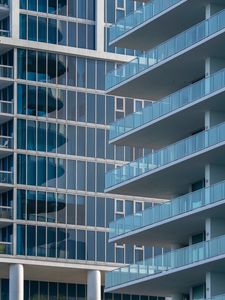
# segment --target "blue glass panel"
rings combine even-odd
[[[26,114],[26,85],[18,84],[17,89],[17,110],[18,114]]]
[[[32,16],[28,15],[28,39],[33,41],[37,41],[37,18],[36,16]]]
[[[17,225],[17,254],[20,255],[25,255],[25,226],[23,225]]]
[[[21,154],[18,154],[17,159],[17,183],[20,184],[26,184],[26,156]]]
[[[56,14],[57,10],[57,0],[48,0],[48,12],[54,14]]]
[[[20,39],[27,39],[27,15],[21,14],[20,15]]]
[[[38,41],[41,42],[47,42],[47,19],[43,17],[39,17],[38,20]]]
[[[45,12],[43,13],[47,12],[47,0],[38,0],[38,11],[41,12]]]
[[[57,42],[57,20],[53,19],[48,19],[48,43],[56,44]]]
[[[17,65],[18,69],[18,78],[22,79],[26,79],[26,50],[22,49],[18,49],[17,51],[18,55]]]
[[[20,9],[27,9],[27,0],[20,0]]]
[[[37,0],[31,0],[33,1],[28,0],[28,9],[30,10],[37,11]]]

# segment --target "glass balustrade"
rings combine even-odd
[[[214,203],[219,202],[225,199],[225,181],[223,181],[206,188],[200,189],[196,191],[182,196],[174,199],[170,201],[151,207],[137,213],[118,220],[110,223],[109,226],[110,230],[109,237],[113,238],[120,235],[131,232],[134,230],[143,228],[143,229],[147,226],[152,225],[165,220],[169,220],[174,217],[187,213]]]
[[[139,7],[138,9],[131,13],[126,16],[125,18],[121,19],[109,28],[109,36],[110,42],[111,42],[119,37],[124,34],[131,30],[137,26],[154,17],[171,7],[182,1],[183,0],[155,0],[148,3],[144,6]]]
[[[0,65],[0,77],[13,79],[13,68],[12,66]]]
[[[150,171],[166,165],[175,161],[186,157],[199,151],[206,149],[219,143],[225,141],[225,122],[211,128],[210,129],[191,136],[174,144],[168,146],[123,166],[112,170],[106,173],[105,182],[105,187],[109,188],[144,174]]]
[[[0,5],[7,6],[8,6],[8,0],[0,0]]]
[[[138,262],[137,264],[131,265],[114,270],[110,272],[106,273],[106,279],[105,284],[106,288],[108,288],[116,286],[146,277],[161,273],[165,273],[169,270],[178,268],[190,265],[194,263],[199,262],[225,254],[225,236],[220,236],[209,241],[196,244],[183,248],[172,251],[166,253],[144,261]]]
[[[12,253],[12,243],[10,242],[6,242],[0,241],[0,255],[4,254],[5,255],[11,255]]]
[[[14,114],[13,113],[14,109],[13,108],[13,101],[10,101],[0,100],[0,113]]]
[[[4,206],[0,206],[0,218],[5,219],[12,219],[12,207]]]
[[[127,116],[127,117],[120,119],[114,123],[110,127],[110,138],[111,140],[151,122],[151,121],[155,120],[189,104],[196,102],[202,98],[210,95],[220,90],[225,88],[225,68],[214,74],[182,89],[166,97],[159,101],[153,103],[149,105],[143,109]]]
[[[6,171],[0,170],[0,183],[7,184],[13,184],[13,172],[9,171]]]
[[[156,47],[146,52],[144,56],[137,57],[133,60],[128,63],[122,65],[116,69],[112,71],[107,74],[105,84],[107,89],[109,89],[136,75],[141,72],[184,50],[196,44],[206,38],[225,28],[225,11],[224,9],[210,18],[194,26],[170,39]]]
[[[0,136],[0,148],[6,148],[11,149],[13,146],[13,138],[9,136]]]

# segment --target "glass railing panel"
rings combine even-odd
[[[178,216],[182,214],[187,213],[214,203],[225,200],[225,180],[209,187],[201,189],[191,193],[182,196],[161,204],[156,205],[141,212],[135,215],[131,215],[121,219],[119,221],[111,222],[109,225],[110,230],[109,237],[112,238],[132,231],[138,229],[140,229],[146,226],[152,225],[165,220],[169,220],[170,218]]]
[[[12,207],[2,206],[0,206],[0,218],[7,219],[12,219]]]
[[[11,149],[13,146],[13,138],[10,136],[0,136],[0,148],[6,148]]]
[[[8,78],[13,79],[13,67],[11,66],[0,65],[0,77]]]
[[[0,183],[8,184],[12,184],[13,182],[13,172],[9,171],[6,171],[0,170]]]
[[[6,255],[11,255],[12,253],[12,243],[10,242],[6,242],[0,241],[0,256],[1,254]]]
[[[196,244],[183,248],[168,252],[162,255],[157,256],[130,266],[120,268],[106,274],[106,288],[112,287],[118,285],[129,282],[159,273],[165,272],[169,270],[185,266],[221,255],[225,255],[225,236],[220,236],[209,241],[203,242]]]
[[[147,52],[144,57],[142,56],[136,58],[130,62],[122,65],[115,70],[108,73],[106,77],[106,89],[109,89],[118,84],[119,84],[144,70],[172,56],[189,47],[194,45],[202,40],[207,37],[225,28],[225,11],[224,9],[210,18],[202,22],[179,34],[163,43],[151,50]]]
[[[154,0],[139,8],[125,17],[125,18],[121,19],[115,24],[111,26],[109,32],[109,36],[110,42],[132,29],[159,14],[176,4],[182,1],[183,0]]]
[[[10,101],[0,100],[0,113],[4,113],[13,114],[13,101]]]
[[[0,5],[7,6],[8,6],[8,0],[0,0]]]

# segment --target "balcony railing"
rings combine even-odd
[[[105,187],[108,188],[112,187],[118,184],[123,183],[131,179],[133,179],[150,171],[166,165],[208,148],[217,144],[225,141],[225,122],[220,124],[209,129],[210,130],[203,131],[162,149],[141,158],[123,166],[112,170],[106,173],[105,182]]]
[[[165,203],[149,208],[145,209],[145,210],[110,223],[109,226],[110,230],[109,234],[109,238],[113,238],[127,233],[130,233],[135,230],[143,228],[143,229],[147,226],[154,225],[159,222],[167,220],[169,222],[171,218],[184,214],[188,212],[193,212],[200,208],[207,208],[208,205],[216,203],[225,200],[225,181],[224,181],[205,188],[201,189],[174,199]]]
[[[152,275],[162,273],[166,274],[168,270],[179,268],[185,266],[191,265],[198,262],[202,262],[207,259],[214,258],[220,255],[225,255],[225,236],[220,236],[209,241],[196,244],[183,248],[172,251],[166,253],[144,261],[139,262],[136,264],[116,269],[110,272],[106,273],[106,279],[105,283],[106,289],[137,280],[142,278],[149,277],[149,281]]]
[[[0,218],[5,219],[12,219],[12,207],[8,206],[0,206]]]
[[[0,255],[11,255],[12,253],[12,243],[10,242],[6,242],[0,241]]]
[[[106,89],[109,89],[115,86],[147,69],[180,52],[192,46],[206,38],[225,28],[225,11],[224,9],[210,18],[202,22],[179,34],[156,47],[149,51],[143,56],[138,57],[128,63],[124,64],[118,68],[108,73],[106,77]]]
[[[11,171],[6,171],[0,170],[0,183],[7,184],[13,184],[13,172]]]
[[[0,136],[0,149],[2,148],[11,149],[13,146],[13,137],[9,136]]]
[[[7,30],[0,29],[0,36],[6,37],[10,37],[10,32],[11,31]]]
[[[13,101],[0,100],[0,113],[13,114],[14,110],[13,103],[14,105]]]
[[[159,118],[177,110],[190,104],[193,103],[193,104],[202,98],[207,96],[220,90],[225,88],[225,68],[214,74],[197,82],[182,89],[166,97],[161,100],[149,105],[142,110],[129,115],[126,117],[117,121],[110,126],[110,138],[111,140],[131,131],[151,122]]]
[[[12,66],[0,65],[0,77],[13,79],[13,73],[14,75],[13,68]]]
[[[131,30],[137,26],[154,17],[171,7],[182,1],[183,0],[154,0],[143,6],[139,7],[138,9],[129,14],[124,18],[120,20],[110,27],[109,32],[109,36],[110,42],[111,42],[119,37],[124,34]]]
[[[8,0],[0,0],[0,5],[4,6],[8,6]]]

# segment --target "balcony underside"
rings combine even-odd
[[[213,218],[224,218],[225,212],[225,199],[215,203],[205,206],[177,216],[154,224],[143,227],[114,238],[110,239],[110,242],[118,241],[122,243],[139,244],[143,244],[151,246],[167,246],[169,247],[176,244],[187,245],[189,241],[190,236],[204,232],[205,228],[205,220],[213,215]]]
[[[13,119],[13,115],[11,114],[1,113],[0,111],[0,125],[8,122]]]
[[[121,145],[125,145],[134,146],[134,144],[145,147],[149,148],[158,149],[173,143],[191,135],[192,133],[204,128],[205,118],[205,112],[209,111],[221,113],[225,113],[225,104],[224,100],[225,96],[225,88],[198,100],[173,112],[167,114],[161,117],[134,129],[118,138],[112,140],[111,142]]]
[[[137,44],[139,50],[147,50],[159,44],[173,36],[181,32],[195,24],[201,21],[205,18],[205,5],[209,2],[206,0],[184,0],[179,3],[175,6],[173,6],[150,19],[126,32],[111,42],[110,44],[118,47],[132,49],[137,49]],[[213,2],[219,2],[218,0]]]
[[[0,3],[0,20],[2,20],[8,16],[10,11],[8,6],[4,5],[1,5]]]
[[[205,281],[207,271],[208,272],[213,272],[225,274],[224,272],[225,268],[225,255],[221,255],[213,259],[210,259],[183,267],[175,269],[155,275],[148,276],[144,278],[130,282],[130,284],[127,283],[123,285],[112,288],[105,289],[105,292],[112,292],[124,293],[137,294],[157,296],[171,296],[175,294],[189,294],[190,286],[197,286]]]
[[[134,178],[106,189],[106,192],[115,193],[115,194],[148,197],[164,199],[169,199],[189,192],[190,185],[205,178],[205,164],[211,164],[225,167],[225,157],[224,153],[225,149],[225,141],[202,151],[200,151],[181,159],[161,167],[152,170]],[[222,178],[218,180],[223,180]]]
[[[196,81],[205,76],[205,59],[209,57],[213,57],[218,59],[225,60],[225,45],[224,41],[225,35],[225,30],[223,30],[201,41],[171,57],[160,62],[137,74],[122,82],[107,90],[107,93],[112,95],[129,97],[143,99],[149,99],[153,100],[160,99]],[[221,69],[224,67],[221,64]]]

